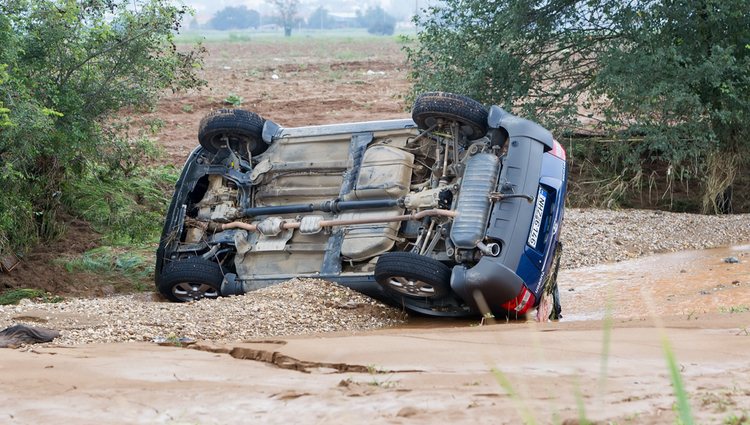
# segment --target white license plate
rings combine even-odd
[[[533,217],[531,230],[528,237],[527,244],[531,247],[536,249],[541,225],[543,220],[543,216],[546,202],[547,192],[540,186],[538,193]]]

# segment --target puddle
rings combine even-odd
[[[713,312],[744,306],[750,307],[750,245],[661,254],[617,263],[560,271],[559,279],[564,321],[603,319],[608,303],[611,307],[612,316],[618,318],[635,318],[651,316],[652,312],[660,316],[673,315],[685,315],[708,312]],[[740,262],[736,264],[724,263],[723,258],[736,257]]]

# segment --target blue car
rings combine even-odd
[[[564,148],[540,125],[515,116],[496,106],[485,106],[463,95],[432,91],[417,97],[412,109],[412,118],[286,128],[249,111],[234,109],[212,111],[201,122],[198,134],[200,145],[191,154],[176,185],[157,252],[156,287],[167,299],[180,302],[240,294],[293,278],[316,278],[334,281],[413,312],[435,316],[454,317],[480,315],[523,317],[536,308],[538,320],[559,319],[561,310],[556,279],[561,252],[560,235],[566,190],[566,160]]]

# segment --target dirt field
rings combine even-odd
[[[602,424],[674,424],[676,401],[665,354],[665,340],[672,346],[697,424],[750,424],[750,312],[750,246],[729,249],[683,253],[565,271],[560,278],[566,318],[557,324],[503,323],[477,327],[479,321],[413,320],[407,327],[356,334],[342,333],[217,345],[198,343],[195,350],[144,343],[33,347],[0,351],[0,423],[45,423],[347,423],[430,424],[437,423],[578,424],[584,417]],[[242,106],[286,126],[405,117],[403,96],[408,86],[401,47],[392,40],[331,38],[323,40],[289,40],[208,44],[209,55],[204,76],[210,87],[200,92],[173,95],[160,102],[156,111],[141,118],[162,128],[157,136],[172,163],[179,165],[196,145],[198,120],[232,94],[242,97]],[[732,254],[741,263],[728,265],[721,259]]]
[[[350,121],[399,118],[408,116],[403,96],[408,91],[407,72],[402,46],[391,39],[338,37],[332,38],[225,43],[210,43],[206,45],[209,52],[203,77],[210,85],[201,91],[172,95],[160,102],[154,113],[143,117],[144,121],[164,123],[157,137],[166,150],[171,161],[176,164],[182,164],[190,151],[198,145],[197,134],[199,120],[212,109],[234,107],[223,100],[233,94],[242,98],[241,108],[250,110],[281,125],[290,127]]]

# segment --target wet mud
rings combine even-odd
[[[637,318],[641,317],[703,314],[709,312],[733,312],[750,308],[750,244],[732,247],[661,254],[623,262],[560,271],[559,280],[564,320],[592,320],[601,319],[608,315],[617,318]],[[737,264],[724,261],[732,257],[738,259]]]

